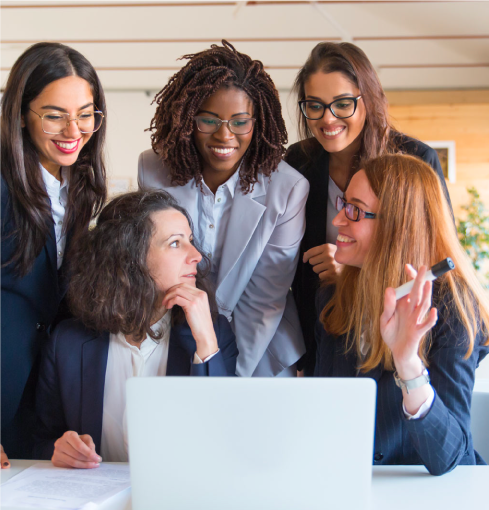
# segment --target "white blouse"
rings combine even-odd
[[[101,450],[100,454],[103,460],[113,462],[128,462],[128,448],[126,410],[126,381],[132,377],[143,377],[166,376],[168,356],[170,332],[171,311],[168,311],[159,321],[152,326],[153,332],[164,331],[163,337],[157,343],[148,335],[141,343],[139,348],[128,343],[122,333],[110,335],[109,348],[105,381],[101,445]]]
[[[124,333],[110,334],[108,356],[105,379],[103,409],[101,445],[100,455],[104,461],[113,462],[128,462],[128,444],[126,410],[126,381],[132,377],[147,377],[166,376],[168,359],[171,325],[171,310],[168,310],[164,316],[150,328],[157,334],[164,333],[160,340],[154,341],[148,334],[138,347],[127,343]],[[192,364],[200,364],[211,360],[219,351],[219,350],[202,360],[195,352]]]
[[[62,182],[59,181],[40,164],[42,177],[51,203],[51,208],[54,225],[56,239],[57,259],[57,269],[61,268],[66,244],[66,236],[63,232],[63,225],[68,199],[68,176],[69,172],[62,166],[60,172]]]

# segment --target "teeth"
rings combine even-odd
[[[344,128],[342,127],[339,128],[333,131],[327,131],[323,129],[323,132],[328,136],[334,136],[340,133]]]
[[[211,150],[219,154],[228,154],[234,151],[236,149],[232,148],[217,148],[211,147]]]
[[[71,149],[75,148],[78,142],[79,141],[77,141],[70,143],[64,143],[55,141],[54,143],[60,147],[66,149]]]
[[[348,237],[344,236],[340,234],[338,234],[337,239],[337,241],[351,243],[355,242],[354,240]]]

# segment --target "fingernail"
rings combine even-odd
[[[98,455],[97,460],[98,462],[102,462],[102,458],[99,456]]]
[[[412,270],[414,270],[414,267],[410,264],[408,262],[407,266]]]
[[[3,465],[4,466],[6,467],[10,466],[10,463],[8,462],[4,462]]]

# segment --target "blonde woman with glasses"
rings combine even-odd
[[[337,202],[339,212],[332,222],[339,230],[335,261],[344,266],[335,285],[320,290],[317,297],[317,309],[320,319],[316,325],[317,353],[315,377],[370,377],[377,382],[377,401],[374,460],[375,465],[425,465],[431,474],[442,475],[458,465],[486,464],[473,447],[470,424],[471,401],[476,367],[488,353],[489,300],[456,236],[451,212],[438,177],[431,167],[416,157],[405,155],[387,155],[369,161],[352,178],[344,194]],[[448,257],[452,258],[456,267],[431,283],[424,280],[427,269]],[[414,284],[410,294],[396,301],[395,288],[414,278]]]

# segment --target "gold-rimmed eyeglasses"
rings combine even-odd
[[[80,113],[76,118],[70,118],[70,114],[56,111],[47,112],[41,115],[29,108],[29,110],[35,114],[41,119],[43,132],[47,134],[59,134],[65,130],[69,126],[70,122],[76,122],[80,132],[84,134],[96,132],[101,127],[104,117],[103,113],[100,111],[87,111]]]

